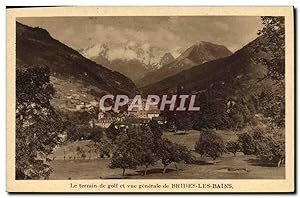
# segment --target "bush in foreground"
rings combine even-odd
[[[201,156],[205,155],[210,157],[214,160],[222,155],[226,150],[225,144],[221,137],[214,131],[212,130],[207,130],[203,132],[202,132],[199,139],[196,143],[195,147],[195,151],[201,155]]]
[[[149,127],[145,126],[130,126],[129,128],[118,136],[117,137],[115,142],[116,148],[111,161],[110,168],[121,168],[123,171],[122,175],[125,176],[126,169],[136,169],[137,166],[145,166],[145,173],[146,175],[148,166],[154,164],[154,155],[152,152],[153,141],[153,136]]]
[[[229,153],[230,152],[236,156],[236,153],[240,151],[241,151],[241,146],[240,142],[236,141],[230,141],[226,143],[226,149]]]
[[[177,170],[178,170],[177,165],[180,161],[184,161],[184,162],[188,163],[192,161],[192,157],[191,153],[185,146],[177,144],[165,139],[161,139],[156,142],[154,152],[157,158],[157,159],[161,160],[161,161],[163,165],[163,174],[165,174],[167,166],[174,162],[175,165]]]
[[[264,128],[260,127],[256,127],[247,132],[240,135],[239,137],[239,141],[241,144],[243,154],[255,154],[261,162],[266,163],[271,163],[279,167],[284,161],[285,157],[285,141],[284,130],[274,127],[269,126]]]

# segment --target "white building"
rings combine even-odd
[[[154,117],[158,117],[160,113],[160,111],[157,105],[151,105],[149,108],[149,110],[145,110],[145,108],[147,100],[145,99],[143,99],[142,102],[142,106],[143,106],[142,110],[141,110],[136,107],[135,106],[132,110],[128,111],[128,115],[131,116],[133,116],[137,118],[148,119],[152,119]],[[130,105],[132,101],[132,99],[130,99],[128,105]]]

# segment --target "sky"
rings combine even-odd
[[[169,17],[165,16],[159,17],[136,17],[132,16],[126,17],[120,17],[102,16],[100,17],[50,17],[28,18],[18,18],[17,21],[33,27],[40,27],[46,29],[54,38],[75,49],[84,49],[96,44],[106,43],[108,46],[126,42],[127,43],[141,43],[144,48],[153,47],[171,51],[181,47],[185,49],[194,44],[201,41],[206,41],[225,46],[230,50],[234,52],[256,38],[258,30],[262,27],[260,17],[248,16],[176,16]]]

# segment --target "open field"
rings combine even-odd
[[[184,145],[189,149],[192,150],[194,150],[194,146],[196,142],[199,138],[200,136],[200,132],[195,130],[189,130],[187,134],[183,135],[174,135],[174,133],[172,132],[167,132],[163,133],[163,137],[168,139],[173,142]],[[237,135],[233,132],[229,131],[217,131],[218,134],[222,137],[224,141],[236,140],[237,139]]]
[[[285,176],[285,168],[283,167],[278,168],[274,167],[260,166],[255,163],[255,156],[247,156],[242,155],[235,157],[226,157],[220,158],[222,161],[214,165],[206,164],[202,164],[203,161],[199,161],[199,164],[179,164],[179,171],[176,171],[174,164],[169,166],[165,175],[162,174],[162,166],[158,163],[153,167],[149,167],[148,175],[142,177],[143,170],[143,166],[136,170],[126,170],[126,176],[122,178],[122,169],[111,169],[108,167],[110,159],[86,160],[67,161],[58,160],[52,161],[51,165],[54,170],[49,179],[58,179],[62,180],[71,179],[92,179],[119,178],[152,179],[159,179],[163,178],[168,179],[283,179]]]
[[[149,179],[221,179],[283,179],[285,176],[285,167],[270,167],[257,164],[256,157],[254,156],[246,156],[239,152],[235,158],[232,154],[226,154],[219,158],[217,164],[208,164],[209,158],[201,158],[199,154],[193,153],[197,159],[194,164],[179,164],[179,171],[176,171],[175,166],[172,164],[169,166],[165,175],[162,174],[162,165],[158,161],[153,167],[149,167],[148,175],[143,176],[143,167],[140,167],[136,170],[126,170],[126,176],[122,177],[122,169],[110,169],[109,167],[110,159],[100,159],[92,152],[90,161],[88,157],[84,159],[76,158],[76,160],[63,160],[62,156],[64,151],[66,156],[77,155],[75,151],[79,145],[86,152],[91,149],[91,144],[88,140],[65,145],[58,149],[54,152],[55,160],[51,162],[51,166],[54,172],[50,175],[50,179],[59,179],[63,180],[68,179],[103,179],[108,178]],[[174,142],[185,145],[193,151],[195,142],[199,139],[199,132],[195,131],[191,131],[185,135],[175,135],[172,133],[164,133],[164,137],[169,139]],[[238,138],[237,137],[234,132],[221,132],[223,140],[227,141]]]

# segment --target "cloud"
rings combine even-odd
[[[162,17],[53,17],[31,18],[18,18],[18,21],[31,26],[39,26],[48,30],[52,36],[66,44],[76,49],[83,48],[99,43],[105,43],[112,44],[132,42],[137,43],[142,43],[149,48],[171,50],[175,48],[186,48],[195,43],[201,41],[207,41],[219,44],[224,45],[234,52],[252,40],[257,37],[257,30],[261,28],[261,22],[259,17],[228,16],[174,16],[170,17],[164,16]]]
[[[136,50],[139,49],[150,56],[150,54],[155,55],[154,59],[159,59],[165,53],[172,50],[174,48],[178,47],[181,41],[180,37],[176,35],[172,32],[162,27],[158,27],[157,29],[153,29],[145,30],[141,29],[123,28],[110,26],[106,26],[99,24],[94,26],[94,31],[89,35],[91,42],[96,43],[103,44],[103,43],[107,44],[110,48],[108,55],[110,59],[129,57],[127,58],[133,58],[137,56]],[[91,46],[91,43],[87,44]],[[150,59],[150,57],[147,58]]]
[[[158,29],[153,30],[133,29],[113,27],[112,26],[96,25],[93,37],[94,41],[95,42],[104,43],[102,42],[109,43],[117,43],[132,42],[134,41],[139,43],[141,42],[145,43],[145,47],[150,47],[149,46],[151,42],[151,46],[156,47],[163,47],[168,48],[173,45],[174,46],[180,41],[180,37],[176,35],[172,32],[168,30],[161,27],[156,28]]]

